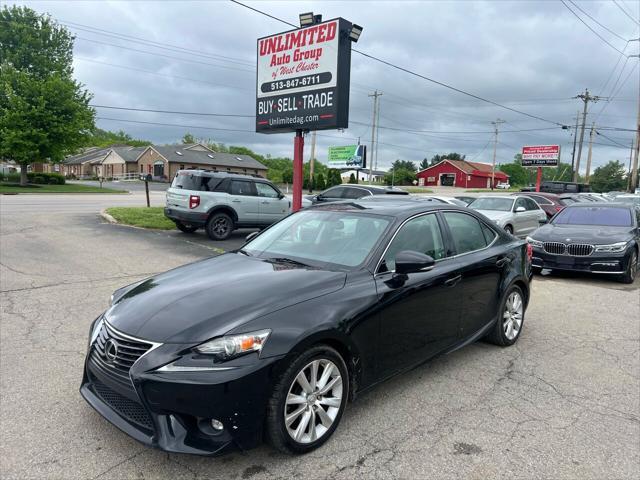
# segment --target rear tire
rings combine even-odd
[[[275,384],[267,406],[266,427],[267,440],[275,448],[285,453],[307,453],[319,447],[329,439],[339,424],[349,395],[349,377],[347,367],[343,358],[337,351],[326,345],[317,345],[302,353],[294,359]]]
[[[175,223],[177,228],[181,231],[185,233],[193,233],[200,227],[187,224],[185,224],[181,222],[177,221]]]
[[[512,285],[506,292],[501,302],[496,324],[491,332],[487,335],[486,339],[491,343],[504,347],[513,345],[518,339],[524,326],[525,306],[525,298],[521,289],[517,285]]]
[[[504,228],[505,231],[510,234],[513,235],[513,227],[510,225],[506,225]]]
[[[225,213],[214,213],[208,220],[205,227],[206,232],[210,239],[217,241],[226,240],[230,236],[234,229],[234,223],[232,218]]]
[[[620,276],[620,281],[626,284],[630,284],[634,282],[638,269],[638,252],[634,249],[631,254],[624,274]]]

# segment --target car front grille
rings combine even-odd
[[[556,242],[545,242],[544,245],[544,249],[546,253],[561,255],[565,253],[565,244]]]
[[[154,425],[152,419],[145,407],[138,402],[132,400],[111,389],[95,378],[91,378],[91,384],[93,389],[97,396],[118,414],[130,422],[147,430],[154,430]]]
[[[543,247],[545,252],[551,254],[558,255],[581,256],[579,257],[590,256],[594,251],[594,246],[589,244],[566,244],[558,242],[544,242]]]
[[[92,347],[89,360],[90,366],[97,370],[96,374],[101,374],[116,382],[134,394],[134,390],[129,375],[130,368],[138,359],[152,348],[154,344],[133,339],[119,332],[105,322],[103,322],[101,329]]]
[[[568,244],[567,247],[567,254],[574,256],[588,256],[592,254],[594,250],[594,246],[587,244]]]

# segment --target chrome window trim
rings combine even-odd
[[[380,272],[378,271],[382,261],[388,249],[398,233],[407,222],[421,216],[449,212],[454,213],[458,213],[472,217],[480,223],[488,226],[486,223],[469,213],[457,210],[450,210],[438,210],[427,212],[423,212],[410,217],[401,223],[394,233],[392,237],[387,244],[376,265],[374,276],[375,277],[379,275],[390,273],[395,273],[395,270],[384,272]],[[435,260],[435,263],[456,258],[473,253],[479,252],[493,246],[500,236],[497,232],[494,231],[496,234],[492,242],[486,246],[484,248],[450,256]],[[440,223],[438,223],[438,224],[440,228]],[[494,230],[490,227],[491,230]]]

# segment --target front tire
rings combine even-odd
[[[513,235],[513,227],[510,225],[506,225],[504,228],[505,231],[509,234]]]
[[[266,430],[268,441],[275,448],[286,453],[307,453],[319,447],[328,440],[337,427],[344,411],[349,393],[349,377],[345,361],[337,351],[326,345],[318,345],[298,355],[280,377],[275,385],[267,407]]]
[[[228,215],[224,213],[214,213],[209,219],[206,224],[206,232],[210,239],[217,241],[226,240],[230,236],[234,229],[233,219]]]
[[[637,274],[638,268],[638,252],[634,249],[631,254],[628,262],[626,267],[625,274],[621,275],[620,280],[624,283],[629,284],[633,283]]]
[[[521,289],[517,286],[513,285],[507,291],[502,300],[499,312],[498,319],[494,328],[487,336],[487,341],[503,347],[513,345],[518,339],[523,328],[525,311],[525,298]]]

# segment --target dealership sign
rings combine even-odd
[[[300,130],[317,130],[348,128],[350,65],[351,46],[349,36],[352,24],[342,18],[338,18],[303,28],[297,29],[258,39],[257,46],[257,78],[256,133],[279,133]]]
[[[366,168],[366,146],[362,145],[352,145],[348,146],[339,146],[329,147],[328,152],[328,164],[329,168],[343,169],[347,168],[358,169]]]
[[[542,145],[540,146],[524,146],[522,149],[522,167],[528,167],[558,166],[560,157],[560,145]]]

